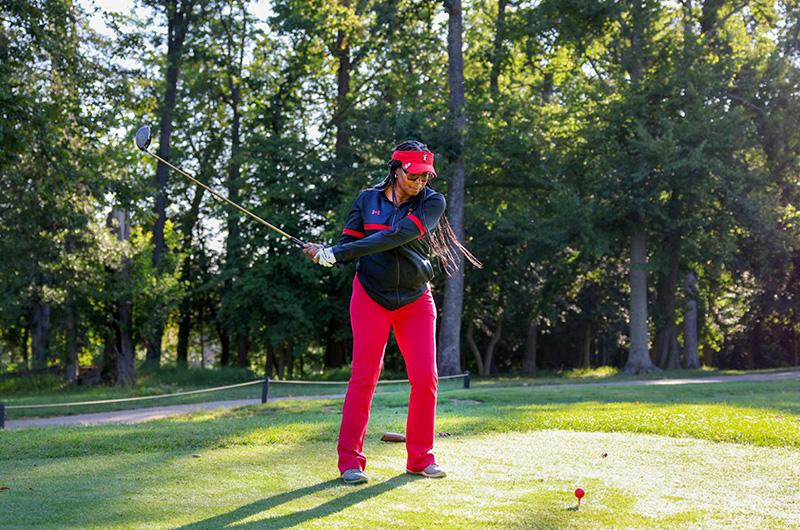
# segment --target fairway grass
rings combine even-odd
[[[447,479],[433,480],[404,474],[405,446],[378,442],[383,431],[404,431],[408,395],[376,395],[365,449],[371,482],[364,486],[343,486],[337,478],[336,445],[342,400],[287,401],[232,410],[216,410],[136,425],[0,430],[0,485],[12,489],[0,492],[0,528],[513,528],[800,528],[800,380],[702,384],[671,387],[634,387],[486,388],[440,392],[437,416],[436,458],[449,472]],[[575,487],[587,490],[580,510],[576,510]]]
[[[247,371],[227,368],[222,370],[188,369],[162,369],[152,372],[144,371],[137,386],[129,387],[68,385],[55,376],[27,378],[23,377],[0,382],[0,401],[6,405],[6,420],[81,414],[226,400],[260,399],[262,387],[259,382],[243,387],[173,397],[168,394],[211,388],[252,381],[256,376]],[[689,378],[696,381],[706,378],[730,375],[761,375],[780,372],[788,369],[755,370],[747,372],[709,369],[687,370],[673,370],[641,375],[622,374],[617,368],[601,367],[590,369],[575,369],[563,372],[542,371],[533,376],[502,376],[487,378],[472,378],[472,390],[524,387],[535,387],[564,384],[625,383]],[[317,384],[299,384],[290,381],[271,381],[269,392],[270,398],[280,397],[343,394],[346,390],[346,380],[333,384],[329,381],[322,381]],[[43,407],[18,409],[13,407],[23,406],[144,397],[155,398],[141,401],[91,405]],[[408,392],[408,384],[378,384],[376,394],[383,394]],[[463,387],[463,379],[440,379],[439,387],[442,392]],[[391,377],[404,379],[405,375],[387,374]]]
[[[380,444],[373,433],[367,444],[369,485],[344,487],[337,479],[334,443],[315,443],[239,446],[205,450],[198,453],[163,451],[108,456],[100,459],[89,456],[38,461],[24,460],[3,464],[3,476],[13,487],[0,498],[1,527],[162,528],[484,528],[612,528],[673,527],[722,528],[790,528],[800,526],[800,498],[794,493],[800,470],[800,449],[754,447],[645,435],[542,431],[527,433],[497,433],[457,439],[451,437],[437,440],[438,460],[450,471],[447,479],[433,480],[403,474],[405,454],[403,445]],[[577,511],[573,491],[577,486],[587,490],[581,509]]]

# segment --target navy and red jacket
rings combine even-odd
[[[387,183],[375,187],[363,190],[355,200],[347,218],[339,243],[332,248],[337,263],[345,263],[357,259],[356,273],[360,282],[370,297],[386,309],[394,310],[418,299],[429,286],[428,282],[433,278],[433,269],[430,260],[430,245],[422,239],[425,234],[434,230],[445,210],[446,202],[443,195],[426,186],[415,196],[396,207],[384,194]]]

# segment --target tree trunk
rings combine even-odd
[[[683,329],[684,329],[684,367],[691,369],[700,369],[700,364],[698,350],[697,307],[696,297],[697,293],[696,284],[696,277],[693,272],[689,272],[684,279],[684,289],[686,298]]]
[[[50,319],[51,309],[50,304],[43,301],[37,298],[32,304],[31,323],[31,344],[33,367],[34,370],[40,370],[45,369],[47,365]]]
[[[449,95],[451,119],[451,132],[453,148],[452,173],[449,183],[448,198],[448,216],[454,232],[460,242],[464,243],[464,151],[465,141],[464,134],[466,129],[462,44],[462,12],[460,0],[445,0],[444,5],[449,15],[448,29]],[[453,375],[461,372],[461,353],[460,349],[461,319],[463,307],[464,259],[460,253],[456,251],[455,256],[458,269],[445,280],[445,290],[440,332],[438,342],[440,348],[438,354],[438,374],[443,375]]]
[[[28,345],[30,333],[30,326],[25,325],[22,332],[21,349],[21,355],[23,363],[24,371],[28,371],[30,366],[29,359],[29,349]]]
[[[630,284],[630,337],[631,345],[628,359],[624,368],[625,373],[645,373],[660,370],[652,363],[649,352],[649,336],[648,331],[646,234],[643,220],[639,220],[631,237]],[[624,66],[630,77],[631,93],[638,95],[644,70],[644,35],[646,30],[648,5],[634,1],[630,8],[630,25],[625,34],[629,40],[629,46],[624,50],[622,59]]]
[[[646,252],[646,236],[644,228],[638,228],[631,237],[630,284],[630,338],[631,344],[629,356],[624,369],[625,373],[647,373],[659,370],[651,361],[648,348],[647,309],[647,286],[646,269],[647,265]]]
[[[610,361],[609,350],[604,341],[600,341],[598,349],[599,357],[599,366],[608,366]]]
[[[267,349],[266,360],[266,375],[271,378],[275,372],[275,348],[272,344],[268,343],[266,349]]]
[[[205,189],[200,186],[195,186],[191,207],[182,224],[184,258],[181,270],[181,281],[192,286],[192,256],[193,232],[199,216],[199,211]],[[191,331],[192,319],[192,295],[188,292],[182,300],[180,310],[178,337],[176,352],[178,366],[188,366],[188,348]],[[204,352],[201,352],[201,365],[204,364]]]
[[[107,309],[107,317],[110,324],[106,332],[102,360],[101,375],[104,382],[115,382],[117,379],[117,339],[116,304],[112,303]]]
[[[655,349],[654,354],[656,366],[657,366],[663,370],[668,370],[667,366],[670,362],[671,349],[673,340],[677,334],[677,327],[674,322],[668,322],[656,332]]]
[[[591,353],[592,331],[591,322],[588,321],[583,323],[583,329],[580,354],[581,362],[581,368],[588,369],[591,367]]]
[[[286,346],[284,353],[286,357],[285,365],[286,369],[287,378],[292,380],[294,369],[294,349],[295,343],[291,340]]]
[[[546,71],[544,75],[541,87],[542,100],[544,104],[549,104],[552,98],[555,89],[554,84],[554,77],[552,71]]]
[[[132,300],[131,295],[127,294],[116,300],[115,330],[116,330],[114,343],[116,384],[121,386],[134,385],[136,381],[135,358],[135,353],[131,336],[132,326]],[[127,211],[119,208],[112,208],[109,219],[113,232],[120,241],[130,241],[130,219]],[[130,284],[131,266],[130,257],[126,254],[122,261],[121,268],[116,274],[118,285],[126,286]]]
[[[65,382],[73,383],[77,380],[78,370],[78,361],[75,304],[72,288],[67,287],[66,308],[67,356],[66,368],[64,375]]]
[[[177,85],[184,41],[191,17],[192,0],[181,0],[179,9],[176,0],[166,0],[165,5],[168,25],[167,46],[167,63],[165,95],[161,111],[159,130],[159,156],[167,161],[170,157],[170,144],[173,115],[176,103]],[[164,238],[164,227],[166,223],[166,208],[167,204],[166,185],[169,169],[165,164],[158,162],[155,179],[156,191],[155,209],[156,219],[153,228],[153,248],[152,263],[155,275],[161,276],[162,259],[167,250]],[[149,365],[159,366],[161,357],[161,344],[166,322],[159,320],[155,324],[152,336],[148,338],[146,360]]]
[[[719,10],[724,6],[726,0],[706,0],[702,2],[702,13],[700,19],[700,26],[701,32],[705,35],[714,29],[717,23]]]
[[[536,356],[539,321],[539,316],[537,315],[532,317],[528,326],[522,368],[523,373],[531,374],[536,372]]]
[[[207,295],[204,294],[198,301],[197,308],[199,312],[199,316],[198,321],[200,325],[199,328],[200,363],[201,368],[206,369],[209,360],[213,366],[213,351],[207,347],[205,339],[205,308],[208,302],[207,299]]]
[[[677,334],[677,326],[675,321],[676,290],[678,281],[679,263],[679,252],[677,243],[674,241],[667,245],[667,251],[670,255],[668,272],[659,276],[655,315],[658,328],[656,333],[654,357],[659,367],[667,370],[667,366],[676,364],[671,358],[672,348],[672,343]]]
[[[334,161],[334,178],[330,187],[329,200],[338,200],[342,191],[341,187],[342,177],[348,177],[352,171],[353,159],[350,124],[351,108],[351,73],[355,64],[351,59],[351,48],[344,29],[338,29],[331,54],[337,59],[337,73],[336,104],[331,122],[335,130]],[[328,331],[324,356],[324,367],[337,368],[347,365],[347,357],[352,349],[352,343],[350,339],[341,338],[338,332],[346,328],[348,302],[346,298],[347,284],[340,285],[336,282],[329,282],[327,295],[330,300],[338,301],[343,310],[334,312],[328,323]],[[339,3],[345,9],[350,8],[350,0],[344,0]]]
[[[216,323],[216,327],[218,334],[220,342],[221,347],[220,360],[220,366],[225,367],[230,365],[230,338],[227,332],[221,324]]]
[[[304,367],[304,353],[306,350],[306,348],[302,348],[304,349],[299,350],[298,363],[298,379],[302,380],[303,379]]]
[[[475,357],[478,368],[479,376],[487,376],[491,374],[491,368],[496,347],[502,337],[503,319],[504,312],[501,310],[497,320],[495,328],[491,334],[491,337],[485,353],[482,355],[474,339],[474,322],[470,319],[467,326],[466,334],[467,342]]]
[[[238,204],[240,200],[241,174],[240,148],[241,142],[241,115],[240,111],[241,95],[241,87],[238,81],[242,72],[242,62],[238,60],[238,66],[231,66],[227,73],[227,81],[230,94],[226,99],[232,114],[232,118],[230,132],[231,154],[228,166],[228,176],[227,187],[229,199]],[[243,262],[242,250],[243,244],[241,234],[241,215],[237,209],[229,208],[227,212],[226,266],[235,278],[243,276],[245,269]],[[249,366],[246,323],[240,321],[229,323],[233,328],[228,330],[229,335],[236,337],[237,359],[237,366],[244,367]],[[231,29],[226,25],[228,42],[228,60],[233,62],[234,36]],[[226,289],[235,289],[229,282]],[[244,319],[246,315],[236,312]]]
[[[277,352],[278,368],[278,375],[279,379],[283,380],[285,372],[286,364],[286,356],[285,354],[286,346],[282,344],[276,348]]]
[[[478,375],[482,376],[486,375],[483,359],[479,349],[474,339],[474,322],[471,318],[467,323],[466,337],[468,345],[473,353],[478,369]]]
[[[188,366],[188,347],[191,329],[191,303],[185,300],[181,304],[176,352],[176,366],[184,368]]]
[[[756,357],[760,352],[760,347],[762,343],[763,328],[761,320],[757,320],[750,334],[750,347],[745,350],[745,364],[744,368],[748,370],[752,370],[756,368],[756,363],[755,361]]]
[[[249,368],[249,341],[247,333],[242,332],[242,333],[237,334],[237,365],[241,368]]]
[[[131,336],[132,322],[132,300],[128,299],[124,299],[119,302],[119,323],[117,371],[117,385],[122,386],[132,386],[136,384],[135,353]]]
[[[501,339],[503,324],[504,311],[501,310],[498,316],[497,322],[488,346],[484,363],[485,375],[490,375],[492,371],[492,364],[496,347],[500,340]]]
[[[666,326],[661,335],[661,339],[664,343],[663,348],[657,360],[657,364],[662,370],[676,369],[680,368],[680,349],[677,341],[678,327],[674,322]]]
[[[328,322],[328,326],[326,336],[326,343],[323,362],[325,368],[337,368],[347,365],[347,360],[348,342],[336,338],[339,330],[344,327],[344,322],[332,316]],[[335,294],[330,295],[335,297]]]
[[[498,0],[498,11],[495,26],[495,32],[491,67],[490,78],[490,92],[495,99],[499,92],[499,88],[498,81],[503,59],[503,42],[505,35],[505,13],[507,0]]]
[[[678,330],[677,326],[673,326],[670,340],[670,344],[669,355],[666,364],[666,369],[676,369],[680,368],[680,347],[677,340]]]
[[[337,168],[337,173],[345,171],[349,168],[351,160],[350,151],[350,133],[348,123],[350,88],[350,74],[351,70],[350,49],[344,30],[340,29],[337,33],[334,55],[338,58],[336,107],[333,118],[333,124],[336,130],[335,151],[335,160]],[[349,1],[342,1],[344,8],[349,5]]]

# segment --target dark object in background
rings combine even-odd
[[[397,443],[401,442],[405,442],[406,438],[404,434],[391,432],[385,432],[382,437],[380,441],[389,442],[393,442]]]
[[[103,384],[102,370],[100,366],[88,366],[84,367],[79,367],[76,382],[80,385],[96,385]]]

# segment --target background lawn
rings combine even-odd
[[[248,370],[234,368],[214,369],[191,369],[161,368],[157,369],[140,369],[137,385],[130,387],[68,385],[56,374],[0,379],[0,401],[8,406],[55,404],[162,395],[232,385],[256,380],[261,377]],[[534,386],[573,383],[622,382],[638,380],[697,378],[750,373],[773,373],[787,370],[775,369],[746,372],[731,370],[674,370],[644,375],[629,375],[609,366],[592,369],[577,369],[566,371],[540,371],[534,376],[504,376],[485,378],[470,377],[473,389]],[[261,399],[261,384],[257,384],[212,392],[110,404],[50,407],[29,409],[6,409],[6,419],[57,416],[224,400]],[[316,376],[321,384],[297,384],[290,381],[273,381],[269,390],[270,397],[274,397],[345,394],[349,370],[339,370]],[[408,393],[408,384],[378,384],[377,393]],[[463,379],[440,379],[440,390],[447,391],[463,388]],[[383,373],[381,380],[406,379],[405,373]],[[340,384],[329,384],[334,381]]]
[[[342,400],[288,402],[201,413],[137,425],[0,431],[0,485],[12,488],[0,493],[0,527],[213,528],[228,526],[284,528],[391,527],[609,527],[678,526],[782,528],[800,526],[800,496],[795,488],[800,471],[800,380],[773,382],[743,382],[661,387],[492,387],[441,391],[438,411],[436,452],[451,476],[438,482],[404,475],[404,446],[378,442],[383,430],[404,431],[407,395],[386,393],[375,398],[366,447],[370,484],[358,487],[346,487],[337,481],[335,446]],[[581,510],[576,512],[573,491],[579,485],[588,491]]]

